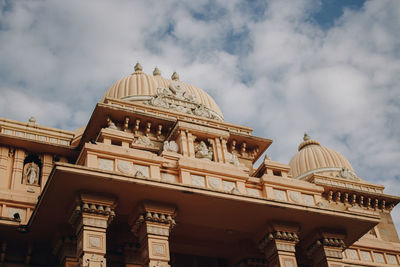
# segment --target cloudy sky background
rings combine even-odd
[[[298,0],[242,1],[238,0],[154,1],[0,1],[0,116],[26,122],[31,115],[35,116],[39,124],[73,130],[86,124],[95,105],[104,93],[116,80],[133,72],[133,66],[138,60],[142,63],[145,72],[151,73],[156,65],[167,78],[176,70],[183,81],[202,88],[212,95],[221,108],[227,121],[254,127],[254,135],[272,138],[274,142],[268,153],[272,159],[287,163],[296,152],[305,131],[322,144],[337,150],[349,159],[357,173],[367,181],[386,185],[386,193],[400,195],[400,0],[379,0],[373,1],[351,0]],[[400,207],[393,211],[396,227],[400,230]]]

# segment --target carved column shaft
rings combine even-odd
[[[20,149],[16,149],[14,156],[14,161],[12,171],[12,179],[11,188],[16,190],[20,189],[20,190],[24,188],[24,187],[21,182],[22,177],[23,173],[23,165],[25,156],[25,152],[24,151]]]
[[[188,156],[188,146],[186,132],[181,130],[177,139],[177,142],[179,146],[179,150],[181,151],[182,155],[187,156]]]
[[[194,141],[196,138],[197,137],[192,134],[193,133],[187,132],[187,137],[188,153],[189,157],[190,157],[194,158],[195,156]]]
[[[8,177],[5,179],[1,179],[0,182],[0,187],[3,188],[9,188],[9,183],[12,181],[9,181],[9,177],[7,171],[9,162],[12,162],[11,159],[9,161],[10,156],[13,156],[13,153],[8,152],[13,150],[11,149],[13,148],[4,147],[0,147],[0,173],[1,177]]]
[[[219,138],[214,138],[214,141],[216,153],[216,160],[214,161],[220,162],[224,162],[222,146]]]
[[[106,252],[106,230],[109,224],[115,215],[113,209],[115,205],[115,201],[113,199],[95,196],[91,195],[81,194],[78,200],[74,211],[69,222],[74,226],[75,226],[77,239],[77,245],[76,254],[79,259],[79,266],[98,267],[106,267],[106,262],[105,256]]]
[[[170,256],[169,247],[169,233],[175,225],[174,215],[175,213],[175,208],[164,206],[148,204],[144,204],[142,211],[137,218],[131,225],[133,233],[139,238],[140,247],[140,253],[142,260],[142,265],[148,267],[169,267]]]
[[[52,169],[53,165],[53,158],[51,155],[45,154],[43,158],[42,174],[42,178],[40,182],[41,188],[45,188],[44,187],[47,181],[49,175]]]
[[[223,138],[221,139],[221,143],[223,158],[223,162],[226,163],[227,163],[227,156],[228,152],[227,145],[227,140]]]

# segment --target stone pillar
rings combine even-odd
[[[193,158],[195,157],[195,153],[194,142],[195,141],[197,137],[191,133],[189,132],[187,132],[187,139],[188,149],[188,153],[189,157]]]
[[[264,252],[266,258],[269,263],[269,266],[284,267],[297,267],[297,263],[295,255],[296,250],[295,247],[299,240],[298,235],[298,227],[294,226],[279,225],[275,224],[270,226],[264,238],[260,241],[259,245],[260,249]]]
[[[9,163],[9,155],[14,155],[8,151],[13,151],[12,148],[4,147],[0,147],[0,177],[4,177],[0,180],[0,188],[8,188],[9,180],[9,176],[7,172]]]
[[[42,180],[41,178],[40,183],[41,189],[43,189],[48,179],[50,173],[53,167],[53,159],[52,155],[46,154],[43,156],[42,173]]]
[[[342,262],[343,257],[342,252],[345,248],[345,244],[343,240],[344,239],[344,235],[331,234],[327,233],[319,233],[315,241],[308,247],[307,252],[308,257],[313,260],[313,266],[318,267],[340,267],[344,266]]]
[[[80,194],[77,198],[77,203],[69,222],[75,227],[77,239],[77,244],[76,255],[79,259],[79,266],[98,267],[106,267],[106,261],[105,257],[106,251],[106,230],[115,215],[113,210],[116,205],[115,199],[106,197],[86,194]]]
[[[216,153],[216,159],[215,161],[223,163],[224,161],[222,145],[221,146],[220,138],[214,138],[215,149]]]
[[[179,151],[181,151],[182,155],[187,156],[189,155],[188,147],[187,136],[185,131],[184,130],[180,130],[176,141],[179,147]]]
[[[227,148],[227,140],[223,138],[219,139],[221,140],[222,153],[223,157],[223,161],[224,163],[228,163],[227,160],[228,149]]]
[[[16,149],[14,153],[14,162],[12,170],[12,178],[11,189],[18,190],[24,190],[26,186],[22,184],[22,177],[23,173],[24,161],[26,155],[24,151],[20,149]]]
[[[174,219],[175,215],[175,207],[161,204],[151,203],[143,203],[139,210],[139,214],[132,217],[131,224],[132,232],[138,237],[140,245],[140,254],[142,258],[142,265],[145,267],[169,267],[170,256],[169,247],[169,233],[176,224]]]

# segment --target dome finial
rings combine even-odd
[[[154,71],[153,72],[153,76],[160,76],[161,74],[161,72],[158,67],[155,67]]]
[[[179,80],[179,74],[176,72],[174,72],[171,77],[172,80]]]
[[[36,120],[34,116],[31,116],[29,119],[29,123],[36,123]]]
[[[303,140],[306,141],[310,140],[310,136],[306,133],[304,133],[304,135]]]
[[[135,72],[142,71],[143,69],[142,65],[141,65],[138,61],[134,67]]]

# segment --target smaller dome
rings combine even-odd
[[[320,145],[318,141],[311,139],[306,133],[303,139],[305,140],[298,146],[298,152],[290,161],[291,173],[294,178],[302,178],[313,173],[319,173],[332,176],[354,180],[360,180],[357,176],[348,160],[338,152],[332,149]]]

